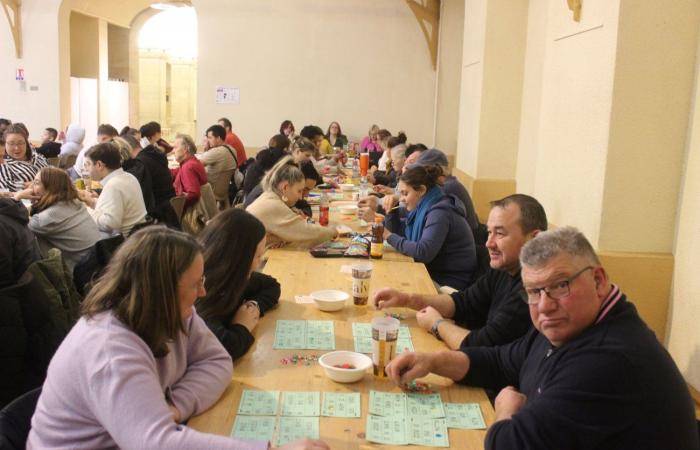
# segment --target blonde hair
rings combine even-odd
[[[261,182],[264,191],[269,192],[274,192],[278,194],[277,186],[282,182],[286,181],[291,185],[305,181],[304,175],[298,166],[294,165],[292,156],[286,156],[279,161],[266,173]]]
[[[118,149],[122,160],[122,162],[132,159],[132,155],[131,154],[132,148],[127,141],[120,137],[116,137],[112,139],[112,141]]]
[[[178,295],[178,286],[181,276],[192,264],[196,256],[201,253],[201,247],[191,235],[161,226],[150,226],[136,232],[120,247],[112,258],[104,273],[90,291],[82,306],[82,314],[89,318],[106,311],[111,311],[115,317],[143,340],[156,358],[164,356],[168,353],[168,343],[176,339],[180,332],[186,333],[183,322]]]

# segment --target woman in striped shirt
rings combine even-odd
[[[28,141],[28,137],[23,129],[13,124],[7,127],[4,134],[5,144],[7,154],[4,163],[0,165],[0,188],[8,189],[11,192],[18,192],[25,188],[25,185],[32,182],[39,170],[48,166],[47,160],[37,152],[32,151]]]

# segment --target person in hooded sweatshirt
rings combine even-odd
[[[419,166],[407,169],[400,178],[399,185],[400,201],[405,204],[408,215],[405,219],[401,218],[397,208],[390,210],[386,216],[384,236],[386,241],[399,252],[413,258],[418,262],[424,263],[433,281],[442,286],[446,285],[461,291],[470,285],[476,275],[477,267],[477,259],[474,238],[464,215],[464,205],[457,197],[444,193],[437,180],[443,173],[439,166]]]
[[[83,141],[85,137],[85,129],[78,124],[70,124],[65,134],[64,142],[61,146],[59,157],[65,157],[71,155],[78,155],[83,146]]]
[[[0,289],[17,283],[16,282],[32,263],[40,259],[40,252],[36,239],[27,226],[29,219],[28,211],[21,203],[10,198],[0,198]]]

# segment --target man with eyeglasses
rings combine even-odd
[[[547,229],[547,219],[543,206],[533,197],[522,194],[514,194],[493,202],[487,222],[489,236],[485,245],[490,257],[490,269],[466,289],[449,294],[429,295],[409,294],[390,288],[380,289],[372,300],[378,309],[400,306],[418,310],[416,316],[419,326],[445,342],[450,349],[457,349],[461,347],[502,345],[512,342],[526,333],[531,327],[527,305],[522,302],[520,295],[522,286],[519,256],[522,246],[540,232]]]
[[[679,449],[696,450],[700,448],[693,404],[683,378],[672,359],[617,286],[611,283],[594,250],[582,233],[570,226],[541,233],[523,247],[520,257],[524,289],[523,300],[528,306],[534,328],[519,340],[505,346],[488,348],[467,348],[457,351],[428,354],[402,353],[388,365],[387,374],[399,385],[432,372],[466,384],[501,389],[495,401],[496,420],[487,433],[485,446],[487,450],[547,449],[634,450]]]

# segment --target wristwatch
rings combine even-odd
[[[430,333],[434,336],[439,340],[442,340],[442,337],[440,336],[439,329],[439,325],[443,322],[447,320],[445,319],[440,319],[435,322],[430,331]]]

